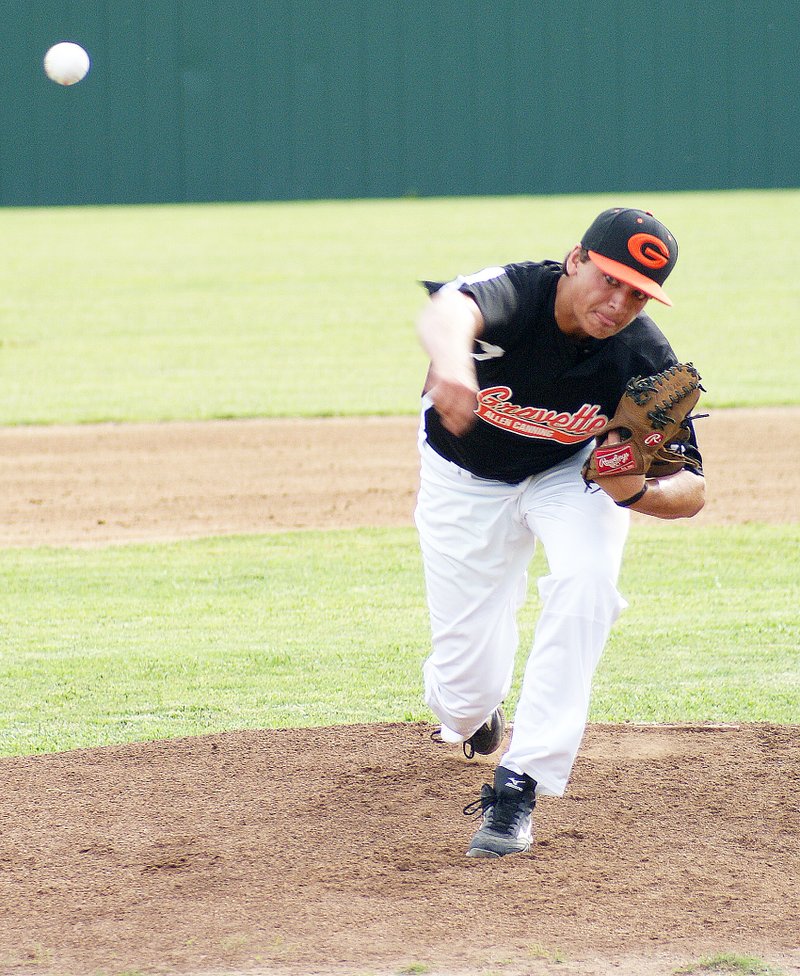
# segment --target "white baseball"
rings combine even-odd
[[[47,76],[56,83],[66,86],[72,85],[82,80],[88,72],[90,67],[90,59],[86,51],[78,44],[71,42],[60,42],[51,47],[44,56],[44,70]]]

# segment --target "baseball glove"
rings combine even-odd
[[[632,378],[628,383],[614,415],[597,437],[597,445],[584,465],[582,475],[587,484],[614,475],[642,474],[646,477],[661,477],[676,473],[692,461],[678,449],[690,437],[689,415],[703,390],[698,372],[691,363],[674,365],[653,376]],[[603,443],[610,431],[617,431],[620,443]]]

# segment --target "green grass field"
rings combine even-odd
[[[428,629],[416,539],[411,528],[283,534],[206,540],[156,546],[121,546],[106,550],[8,550],[0,553],[4,646],[0,667],[0,754],[25,753],[248,727],[292,727],[378,721],[430,721],[420,693],[420,667],[427,651]],[[800,689],[800,579],[800,527],[741,526],[724,530],[660,524],[633,532],[621,587],[631,605],[616,627],[597,676],[592,714],[594,721],[796,721]],[[669,543],[682,551],[684,566],[664,593],[665,547]],[[524,645],[531,640],[538,603],[534,585],[520,620]],[[525,655],[520,653],[510,708],[515,702]],[[540,552],[532,567],[534,575],[546,572]]]
[[[703,194],[421,200],[3,210],[0,221],[8,245],[0,275],[0,424],[256,416],[412,413],[415,409],[425,361],[414,334],[414,319],[425,298],[417,280],[449,277],[506,261],[564,257],[600,208],[619,202],[650,207],[676,232],[681,256],[669,284],[675,308],[652,307],[681,359],[693,359],[704,376],[709,406],[796,403],[800,337],[796,324],[800,285],[791,263],[781,258],[800,221],[800,190]]]
[[[677,233],[682,255],[669,287],[676,308],[653,310],[681,357],[695,360],[705,380],[708,406],[796,404],[800,348],[796,319],[800,286],[783,254],[800,218],[800,191],[649,196],[435,200],[0,211],[10,255],[0,270],[0,424],[414,412],[425,364],[412,323],[424,297],[416,281],[523,258],[562,257],[598,210],[617,201],[649,206]],[[411,529],[270,535],[98,550],[38,549],[1,551],[0,754],[11,755],[238,728],[431,719],[421,702],[420,665],[427,651],[428,629],[416,540]],[[633,529],[622,587],[631,605],[616,627],[596,680],[592,717],[596,721],[798,721],[800,714],[799,526],[703,527],[657,523]],[[529,642],[538,604],[533,594],[521,617],[523,644]],[[533,575],[545,569],[539,553]]]

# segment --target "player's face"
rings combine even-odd
[[[649,296],[625,283],[604,273],[590,260],[583,262],[578,259],[577,252],[573,252],[568,260],[568,269],[570,276],[569,305],[568,312],[570,327],[566,331],[578,338],[589,338],[606,339],[618,333],[628,326],[647,304]]]

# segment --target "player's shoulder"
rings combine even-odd
[[[497,269],[497,278],[486,287],[498,294],[505,294],[520,311],[535,314],[537,309],[548,307],[552,302],[559,278],[563,275],[563,265],[552,261],[520,261],[509,263]]]
[[[500,266],[492,266],[473,273],[459,275],[455,278],[446,281],[428,280],[424,279],[419,282],[426,290],[430,296],[440,291],[455,289],[465,292],[470,293],[473,287],[494,281],[505,276],[505,268]]]
[[[504,273],[516,280],[530,284],[544,282],[551,283],[557,281],[563,273],[563,263],[547,260],[541,261],[527,261],[513,262],[503,267]]]
[[[651,317],[643,311],[633,322],[615,337],[620,353],[629,360],[633,369],[647,375],[657,372],[678,361],[668,339]]]
[[[456,278],[439,286],[437,282],[424,282],[429,294],[454,288],[471,297],[480,309],[487,334],[493,330],[501,329],[509,342],[508,332],[526,327],[553,307],[558,279],[562,273],[560,266],[552,262],[525,261],[487,267],[471,274],[460,275]]]
[[[430,295],[446,287],[454,287],[464,291],[471,291],[473,287],[492,284],[504,279],[513,285],[522,289],[535,288],[542,283],[549,284],[556,281],[563,272],[563,265],[558,262],[547,260],[543,261],[522,261],[499,265],[489,266],[468,274],[462,274],[448,281],[424,280],[420,282]]]

